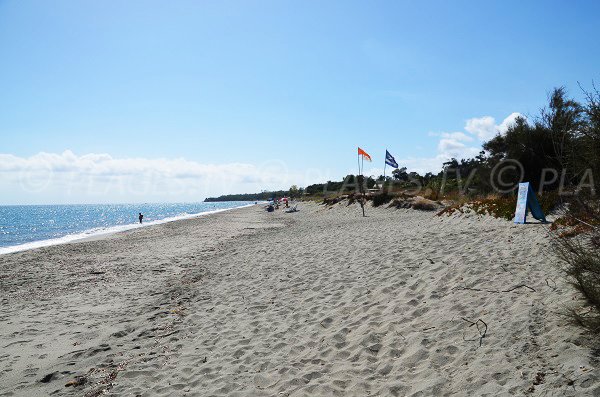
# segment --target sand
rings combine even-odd
[[[548,248],[549,239],[544,225],[515,225],[506,221],[476,216],[438,217],[433,213],[406,209],[368,208],[364,219],[356,205],[338,204],[331,208],[302,202],[297,213],[267,213],[257,206],[115,234],[98,239],[0,256],[0,396],[72,395],[83,396],[368,396],[507,395],[562,396],[600,395],[599,375],[588,335],[564,317],[565,308],[580,303],[579,295],[562,277]]]

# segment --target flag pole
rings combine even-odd
[[[386,178],[385,179],[386,174],[387,158],[387,149],[386,151],[386,157],[384,161],[384,174],[383,172],[384,179],[382,185],[382,191],[384,190]]]
[[[362,195],[361,208],[362,206],[363,217],[365,217],[365,211],[364,207],[365,201],[364,180],[364,175],[362,174],[364,171],[364,154],[362,157],[361,164],[362,162],[361,173],[361,183]]]
[[[384,175],[383,173],[384,178],[382,182],[382,194],[385,190],[386,177],[385,175],[386,167],[387,163],[385,163],[384,166]]]

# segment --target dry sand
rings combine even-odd
[[[577,303],[578,295],[562,278],[549,252],[545,225],[518,225],[485,217],[437,217],[433,213],[401,209],[367,208],[368,218],[361,218],[359,207],[339,204],[332,209],[302,202],[298,213],[267,213],[258,206],[111,235],[101,239],[0,256],[0,395],[231,396],[365,396],[510,395],[561,396],[600,395],[598,371],[585,333],[562,316],[565,306]]]

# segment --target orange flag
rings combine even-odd
[[[359,147],[358,148],[358,154],[359,156],[362,155],[364,159],[370,162],[371,162],[371,158],[370,155],[363,150]]]

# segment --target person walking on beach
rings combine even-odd
[[[142,213],[140,211],[139,216],[139,223],[142,224],[143,218],[144,217]]]

